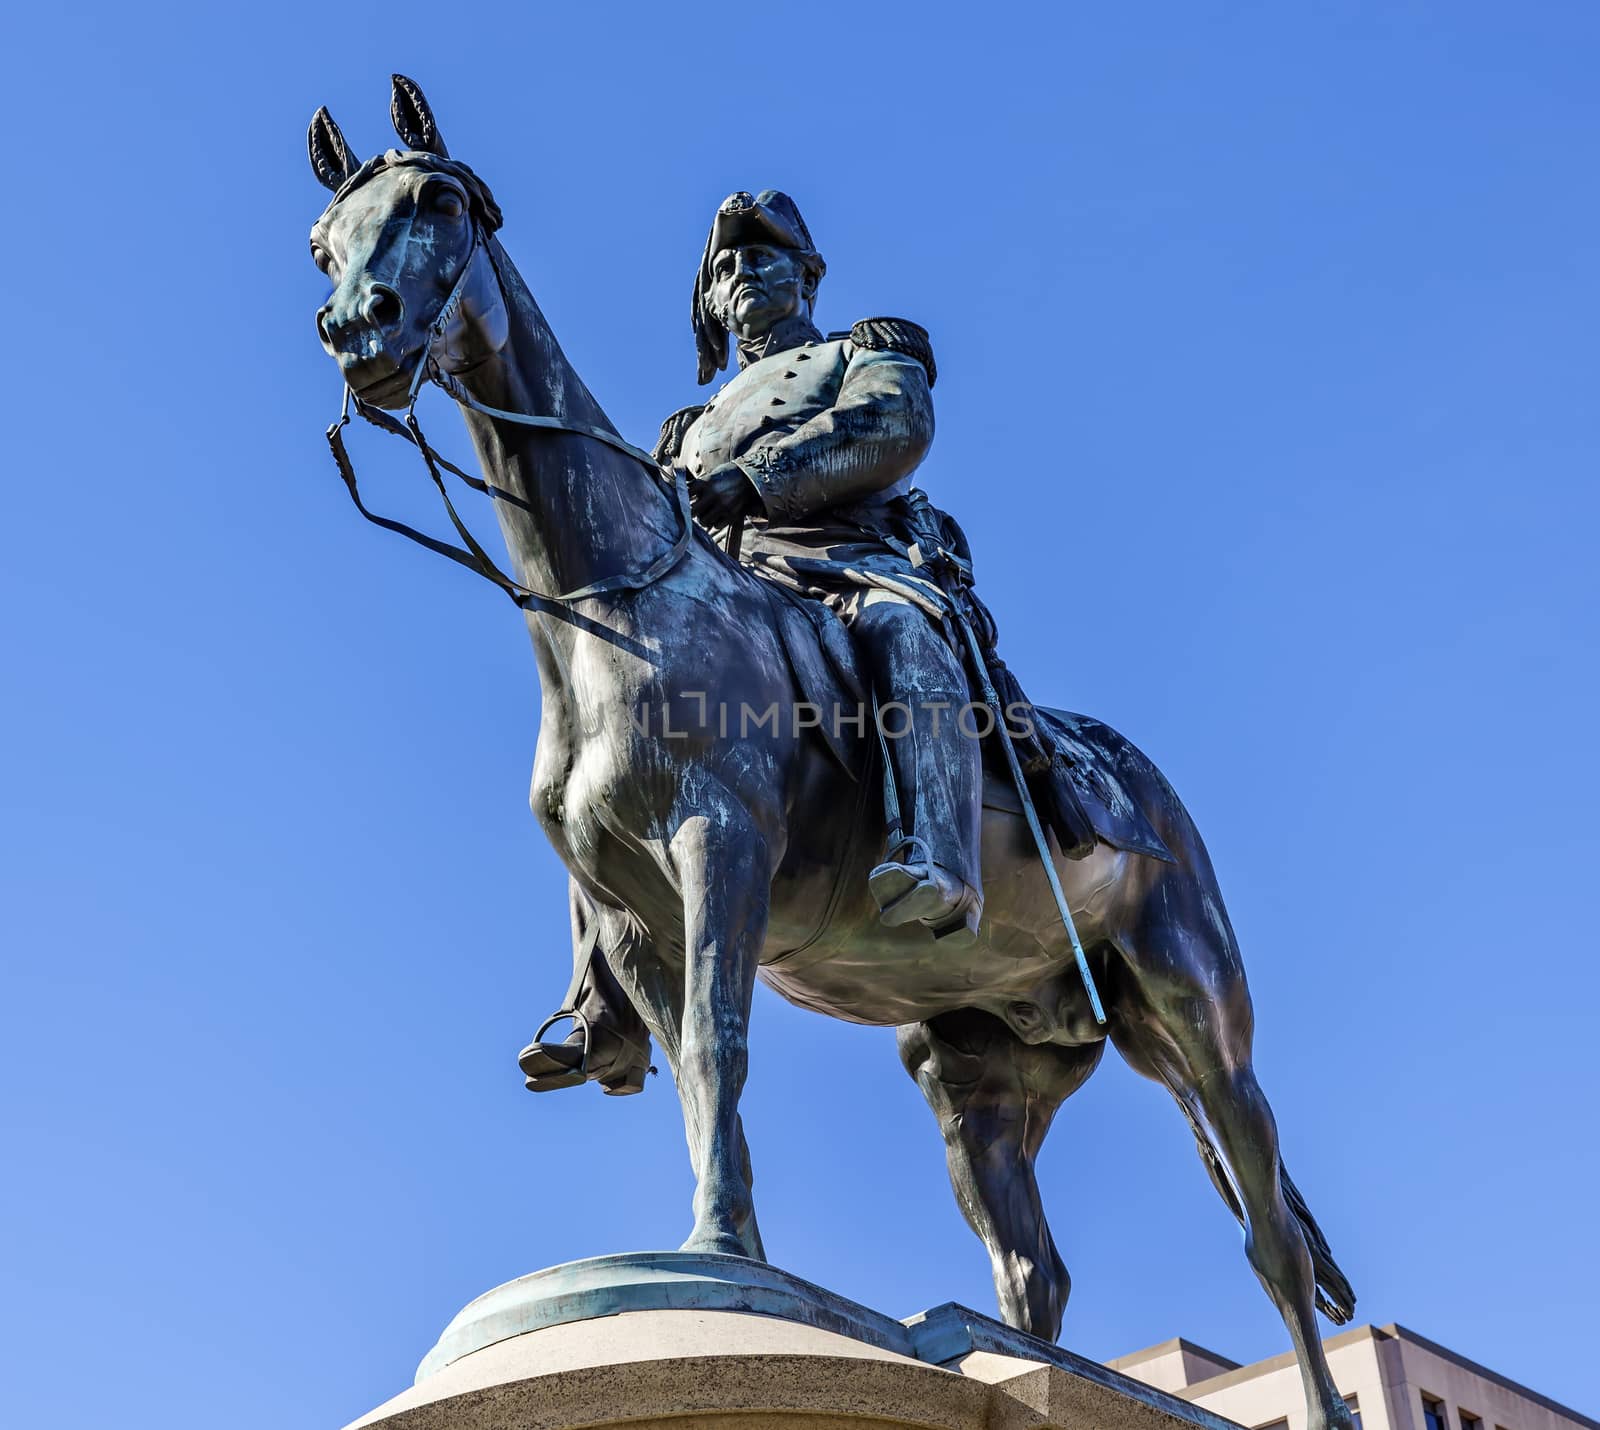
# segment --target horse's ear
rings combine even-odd
[[[410,149],[432,153],[440,157],[448,157],[448,152],[441,137],[431,109],[420,88],[411,79],[395,73],[392,77],[391,115],[397,134]]]
[[[316,111],[308,130],[307,140],[310,163],[319,181],[331,191],[337,192],[343,184],[358,168],[359,164],[352,155],[342,133],[325,106]]]

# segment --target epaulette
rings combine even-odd
[[[929,336],[925,329],[910,320],[884,317],[876,317],[857,321],[847,334],[830,334],[830,337],[848,337],[856,346],[870,350],[891,350],[914,358],[925,368],[930,388],[936,383],[937,369]]]
[[[690,406],[678,410],[669,416],[662,424],[659,437],[653,453],[656,461],[665,466],[675,462],[680,454],[683,440],[688,430],[705,410],[703,406]]]

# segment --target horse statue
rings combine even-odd
[[[822,728],[800,713],[849,703],[848,675],[822,656],[827,632],[711,541],[690,518],[682,481],[621,439],[567,358],[497,236],[502,216],[484,182],[448,153],[421,91],[396,75],[391,110],[403,146],[358,164],[325,108],[313,118],[308,143],[316,176],[335,195],[311,230],[312,257],[334,286],[315,321],[346,387],[346,414],[330,433],[352,494],[361,501],[338,428],[356,411],[417,444],[442,495],[441,467],[411,409],[425,380],[441,386],[459,403],[513,567],[500,573],[444,498],[466,550],[375,517],[493,578],[522,608],[538,665],[542,705],[530,805],[599,925],[610,971],[664,1051],[679,1090],[696,1187],[687,1250],[764,1259],[739,1108],[756,977],[795,1004],[861,1024],[897,1026],[899,1054],[940,1122],[955,1196],[991,1258],[1000,1311],[1010,1325],[1055,1340],[1071,1284],[1042,1211],[1033,1165],[1055,1112],[1097,1067],[1108,1038],[1136,1071],[1165,1085],[1188,1120],[1213,1183],[1244,1229],[1247,1258],[1286,1322],[1304,1378],[1311,1430],[1350,1430],[1351,1418],[1324,1359],[1314,1308],[1341,1324],[1353,1314],[1354,1294],[1281,1159],[1274,1118],[1251,1065],[1253,1014],[1239,949],[1205,847],[1191,818],[1155,764],[1111,728],[1063,711],[1100,839],[1090,857],[1053,861],[1105,1006],[1097,1020],[1015,795],[996,780],[983,814],[984,917],[975,947],[942,949],[919,926],[885,927],[865,886],[866,850],[884,839],[871,740]],[[753,729],[730,712],[771,713]]]

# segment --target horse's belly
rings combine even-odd
[[[1049,886],[1022,819],[986,809],[983,838],[985,910],[976,945],[962,950],[939,943],[922,926],[884,927],[866,889],[867,864],[826,871],[837,882],[828,890],[814,869],[777,885],[761,977],[789,1002],[861,1024],[892,1025],[920,1021],[957,1008],[976,1007],[996,1012],[1014,999],[1031,999],[1069,967],[1071,955]],[[1106,902],[1128,856],[1102,846],[1086,860],[1056,862],[1081,939],[1090,944],[1103,934],[1107,913]]]

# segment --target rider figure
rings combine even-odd
[[[702,384],[727,365],[729,336],[736,340],[739,371],[704,406],[677,413],[664,425],[658,459],[686,467],[695,515],[711,529],[746,522],[741,554],[759,573],[829,605],[849,627],[883,704],[896,703],[896,718],[883,718],[901,810],[900,827],[868,881],[885,924],[922,923],[941,941],[970,943],[982,908],[979,850],[982,784],[981,744],[956,716],[970,700],[967,678],[946,623],[944,592],[905,554],[918,540],[912,521],[912,475],[931,445],[934,423],[930,391],[937,371],[925,331],[904,320],[872,319],[827,338],[812,324],[813,299],[826,268],[792,199],[771,190],[729,196],[715,216],[694,286],[693,318]]]

